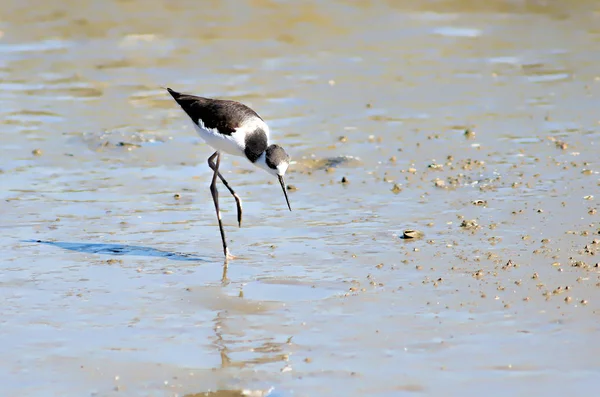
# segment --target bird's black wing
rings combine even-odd
[[[248,107],[238,102],[229,100],[222,100],[205,98],[187,94],[182,94],[167,87],[167,90],[175,100],[188,115],[195,124],[199,125],[199,119],[203,123],[206,128],[215,129],[220,133],[226,135],[230,135],[246,121],[251,118],[257,117],[262,120],[258,114]]]

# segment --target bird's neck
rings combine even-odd
[[[266,160],[266,151],[263,151],[263,152],[254,164],[256,166],[264,170],[270,174],[275,175],[276,175],[276,170],[274,170],[267,165]]]

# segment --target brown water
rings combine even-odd
[[[0,293],[0,394],[35,396],[397,396],[401,395],[522,396],[595,395],[600,385],[600,292],[599,261],[600,137],[600,7],[596,1],[332,1],[328,2],[254,1],[161,2],[157,1],[49,2],[3,1],[0,17]],[[232,252],[239,256],[224,274],[217,225],[208,186],[211,175],[205,160],[212,152],[195,133],[190,122],[161,86],[196,94],[240,100],[252,106],[269,122],[274,140],[287,148],[295,161],[288,175],[293,212],[289,212],[275,179],[239,159],[226,156],[221,167],[244,201],[244,227],[236,228],[234,202],[221,187],[223,213]],[[421,239],[401,239],[406,228],[424,232]]]

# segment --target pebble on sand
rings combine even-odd
[[[420,231],[412,229],[408,229],[404,231],[402,237],[404,239],[415,239],[422,238],[424,235],[424,233]]]
[[[467,229],[477,228],[479,226],[476,221],[477,220],[463,220],[460,225],[460,227]]]

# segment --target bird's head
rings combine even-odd
[[[281,186],[289,209],[291,212],[291,208],[287,194],[284,180],[284,176],[288,168],[290,161],[290,157],[282,147],[273,143],[272,145],[268,146],[265,152],[261,156],[257,162],[259,166],[271,174],[278,177]]]

